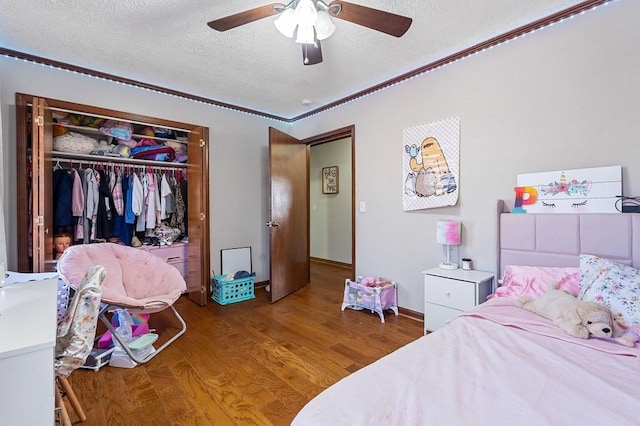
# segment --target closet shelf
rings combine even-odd
[[[54,124],[68,129],[79,133],[94,135],[99,136],[105,138],[105,139],[110,137],[102,133],[99,129],[94,127],[80,126],[62,123],[54,123]],[[132,139],[150,139],[155,140],[161,142],[175,142],[183,144],[188,144],[187,140],[174,139],[143,135],[139,134],[132,134]]]
[[[76,160],[88,162],[102,162],[137,165],[145,165],[159,167],[181,169],[186,169],[188,165],[184,163],[168,162],[138,159],[113,156],[105,156],[86,154],[79,154],[60,151],[51,151],[51,153],[53,160]]]

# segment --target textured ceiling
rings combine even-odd
[[[267,4],[264,0],[0,0],[0,47],[50,59],[186,93],[285,118],[295,117],[373,86],[499,35],[582,2],[577,0],[351,0],[351,2],[411,17],[414,23],[403,37],[397,38],[338,19],[333,20],[338,29],[330,38],[322,42],[323,62],[312,66],[303,66],[300,46],[278,33],[273,24],[275,15],[222,33],[207,27],[208,21]],[[310,100],[310,105],[303,105],[303,100]]]

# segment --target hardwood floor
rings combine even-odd
[[[340,310],[347,269],[313,262],[311,284],[278,302],[270,304],[264,289],[257,289],[255,299],[223,306],[212,301],[205,307],[199,307],[183,296],[175,305],[187,324],[187,332],[147,364],[128,369],[105,366],[97,372],[82,369],[74,371],[69,379],[88,417],[86,425],[288,425],[304,404],[330,385],[422,335],[422,322],[403,316],[396,317],[390,310],[385,312],[386,323],[382,324],[377,314],[368,311]],[[170,316],[159,313],[151,316],[150,326],[158,328],[160,335],[173,325]],[[75,413],[71,410],[72,421],[76,422]]]

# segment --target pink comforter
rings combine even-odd
[[[493,299],[458,318],[445,328],[423,337],[345,378],[321,393],[304,407],[293,420],[293,425],[590,425],[598,424],[619,425],[639,424],[638,402],[640,398],[640,349],[623,347],[611,341],[574,339],[553,326],[550,321],[517,307],[511,299]]]

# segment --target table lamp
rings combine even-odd
[[[458,264],[450,262],[451,245],[460,245],[460,222],[451,220],[441,220],[436,222],[436,232],[437,244],[446,245],[446,261],[439,264],[439,268],[452,270],[458,268]]]

